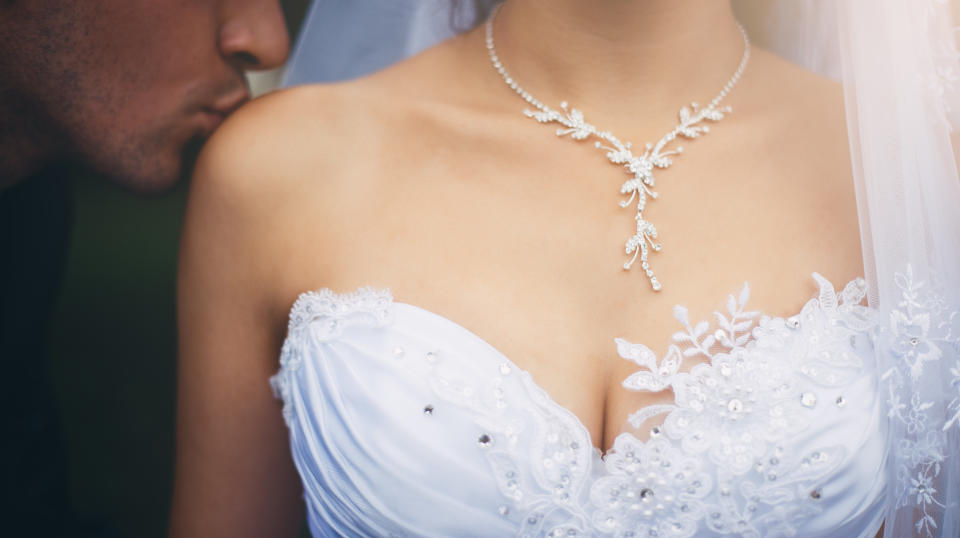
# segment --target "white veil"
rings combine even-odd
[[[958,178],[954,127],[960,128],[960,57],[955,42],[954,14],[950,0],[734,0],[734,7],[756,41],[800,65],[843,82],[853,170],[856,186],[869,301],[884,319],[877,337],[888,431],[886,537],[923,536],[960,537],[960,182]],[[345,79],[376,70],[452,35],[476,16],[471,7],[451,0],[315,0],[286,75],[287,84]]]

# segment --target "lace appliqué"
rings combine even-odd
[[[839,295],[825,279],[815,274],[821,293],[791,319],[771,318],[745,310],[750,288],[727,300],[727,314],[717,313],[717,329],[712,333],[707,322],[691,325],[685,308],[676,307],[674,315],[684,327],[661,362],[647,347],[617,339],[619,354],[644,368],[624,381],[625,388],[641,391],[675,390],[675,403],[645,407],[629,418],[635,427],[657,415],[667,414],[663,425],[652,429],[650,441],[642,442],[629,432],[618,436],[611,450],[603,457],[593,448],[587,430],[572,413],[553,402],[528,374],[509,364],[502,365],[496,382],[448,378],[438,372],[430,384],[446,400],[471,409],[489,441],[480,445],[505,501],[500,513],[519,517],[519,536],[638,536],[689,537],[704,529],[749,537],[794,535],[802,524],[821,510],[821,484],[849,455],[842,446],[823,446],[801,452],[791,449],[793,437],[805,432],[815,406],[834,405],[820,391],[848,384],[864,368],[854,346],[873,322],[867,308],[860,305],[866,293],[862,278],[849,283]],[[702,355],[709,361],[686,372],[679,371],[684,359]],[[516,402],[517,391],[503,390],[512,377],[521,384],[526,399]]]
[[[370,288],[361,288],[354,292],[346,294],[339,294],[327,289],[302,293],[297,299],[291,309],[288,323],[288,333],[281,350],[279,371],[269,379],[275,396],[283,401],[283,416],[288,425],[293,421],[294,413],[290,396],[292,376],[302,362],[303,339],[308,337],[318,342],[328,341],[338,336],[345,326],[351,323],[366,323],[376,326],[382,326],[390,320],[392,309],[392,297],[389,290],[377,290]]]
[[[882,378],[887,390],[887,412],[894,444],[893,457],[897,478],[895,489],[896,508],[908,510],[918,535],[931,537],[937,534],[937,521],[942,518],[947,508],[942,501],[942,491],[945,486],[939,477],[944,459],[957,456],[948,452],[948,438],[951,428],[960,428],[960,359],[953,365],[941,363],[944,357],[957,357],[960,350],[960,335],[958,331],[960,313],[949,308],[928,282],[916,280],[909,264],[904,273],[896,274],[895,281],[902,295],[896,309],[890,310],[888,326],[881,326],[878,338],[888,352],[890,363]],[[941,382],[958,391],[958,396],[948,403],[927,399],[932,390],[938,390]]]
[[[596,482],[590,496],[600,509],[596,512],[595,525],[617,536],[644,535],[690,537],[704,526],[715,532],[752,536],[793,535],[803,520],[820,511],[818,482],[834,470],[845,455],[843,448],[826,446],[800,455],[789,450],[789,439],[807,429],[821,387],[839,387],[850,381],[863,365],[852,347],[856,337],[870,323],[866,308],[859,305],[865,294],[865,283],[859,279],[852,282],[838,296],[830,283],[815,273],[821,295],[807,303],[799,315],[788,319],[763,317],[753,326],[760,313],[745,310],[750,288],[745,285],[738,297],[728,296],[725,314],[716,311],[717,329],[711,333],[708,321],[691,325],[686,308],[675,307],[674,316],[685,330],[675,333],[667,354],[658,365],[655,354],[644,346],[617,340],[619,355],[645,368],[627,378],[622,385],[631,390],[655,392],[673,387],[676,402],[642,409],[629,418],[635,428],[656,415],[667,414],[662,426],[651,429],[651,439],[644,444],[630,434],[621,434],[604,462],[609,475]],[[699,356],[708,360],[685,373],[679,372],[683,359]]]

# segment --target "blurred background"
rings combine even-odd
[[[173,465],[176,343],[175,324],[175,274],[177,246],[187,189],[185,183],[163,197],[140,198],[122,191],[106,181],[78,176],[74,183],[75,198],[74,223],[65,276],[47,344],[55,389],[65,433],[72,504],[79,516],[93,528],[109,528],[109,536],[148,538],[165,536],[171,490]],[[296,35],[310,0],[281,0],[292,38]],[[254,75],[250,85],[256,94],[270,90],[281,78],[280,70]]]

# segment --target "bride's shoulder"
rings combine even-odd
[[[795,129],[800,125],[814,129],[827,129],[833,131],[844,131],[844,100],[842,86],[839,82],[807,70],[764,49],[756,48],[742,85],[733,96],[750,104],[742,108],[755,119],[763,119],[765,129],[775,129],[778,124],[789,129]]]
[[[462,78],[470,71],[457,68],[455,45],[441,45],[381,71],[355,80],[329,84],[311,84],[284,89],[256,99],[239,110],[226,121],[206,145],[201,156],[201,170],[211,175],[249,176],[250,181],[262,183],[271,178],[271,188],[278,187],[277,183],[316,182],[321,176],[329,182],[345,174],[354,180],[379,167],[388,166],[401,156],[415,154],[426,140],[447,139],[457,127],[483,116],[471,98],[478,92],[461,90],[471,85]]]

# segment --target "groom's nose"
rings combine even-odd
[[[286,59],[289,51],[289,39],[282,11],[278,0],[227,0],[221,3],[221,24],[218,38],[221,54],[235,67],[242,70],[254,70],[269,69],[281,66]]]

